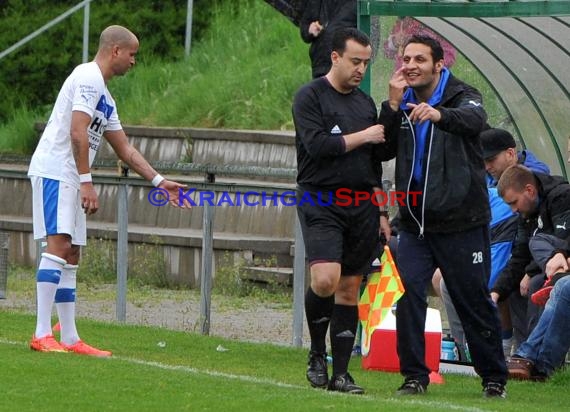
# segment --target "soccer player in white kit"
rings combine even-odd
[[[103,137],[107,139],[119,158],[126,163],[137,173],[157,186],[168,190],[172,206],[178,206],[179,190],[183,185],[166,179],[159,175],[136,149],[129,143],[120,123],[115,102],[105,84],[114,77],[125,74],[134,64],[139,45],[137,37],[126,28],[117,25],[107,27],[101,34],[97,53],[93,61],[77,66],[65,81],[59,93],[49,120],[32,158],[28,173],[33,187],[33,226],[35,239],[47,238],[47,247],[41,258],[37,272],[37,320],[35,332],[30,343],[31,349],[42,352],[71,352],[95,356],[111,356],[111,351],[100,350],[87,344],[80,339],[75,322],[75,301],[76,279],[81,246],[86,244],[86,216],[94,213],[99,209],[98,197],[93,185],[90,169]],[[60,343],[53,337],[51,326],[51,316],[54,300],[57,309],[61,330]],[[179,206],[186,208],[190,206],[186,203]]]

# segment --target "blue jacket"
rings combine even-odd
[[[489,289],[491,289],[499,275],[507,264],[511,256],[512,248],[517,231],[517,227],[518,215],[512,211],[508,205],[500,197],[496,188],[488,188],[489,200],[491,211],[490,233],[491,253],[491,273],[488,285]]]
[[[525,150],[518,152],[518,163],[522,164],[534,172],[542,173],[548,175],[550,174],[550,170],[549,166],[538,159],[536,157],[533,153],[528,150]],[[487,173],[487,183],[489,187],[496,187],[498,183],[491,175]]]
[[[494,286],[499,275],[507,265],[511,256],[513,245],[516,237],[518,222],[518,214],[512,212],[510,208],[500,197],[495,186],[497,183],[489,173],[487,175],[489,199],[491,210],[490,237],[491,243],[491,275],[488,285],[490,289]],[[533,153],[527,150],[524,150],[518,153],[518,163],[524,165],[533,171],[546,174],[550,173],[549,166],[537,159]]]
[[[493,291],[499,294],[501,300],[505,299],[514,291],[518,289],[521,280],[526,273],[532,276],[542,273],[544,269],[534,262],[529,247],[529,242],[532,237],[539,233],[556,236],[566,242],[570,242],[570,225],[566,225],[570,220],[570,186],[566,180],[559,176],[552,176],[535,173],[538,184],[538,189],[540,202],[536,215],[528,218],[518,217],[516,240],[508,264],[500,274],[492,288]]]

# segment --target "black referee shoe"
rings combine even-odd
[[[407,380],[397,389],[396,395],[420,395],[425,393],[427,389],[426,385],[421,384],[419,380],[410,379],[412,380]]]
[[[488,382],[485,386],[483,390],[483,396],[486,398],[496,398],[503,399],[507,397],[507,393],[504,384],[495,382]]]
[[[364,389],[360,386],[355,383],[351,375],[347,372],[346,374],[339,375],[332,377],[329,383],[328,388],[329,391],[336,391],[345,393],[356,394],[364,394]]]
[[[328,378],[328,374],[326,357],[326,353],[319,353],[311,351],[308,357],[308,365],[307,369],[306,376],[312,387],[319,388],[326,388],[329,382]]]

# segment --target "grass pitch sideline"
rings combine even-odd
[[[399,375],[361,370],[356,359],[351,362],[351,374],[368,390],[365,396],[343,395],[309,388],[304,376],[306,350],[265,344],[253,344],[162,329],[79,320],[79,330],[86,341],[113,351],[115,355],[109,359],[99,359],[69,354],[43,354],[30,351],[27,345],[34,322],[33,316],[0,311],[0,380],[4,395],[0,404],[0,410],[59,410],[71,408],[80,411],[103,410],[136,411],[187,410],[310,411],[331,409],[357,411],[381,410],[388,411],[428,411],[445,409],[463,411],[518,411],[533,405],[540,405],[550,411],[566,410],[570,397],[566,389],[570,379],[570,372],[561,373],[546,384],[512,382],[508,384],[509,397],[506,401],[482,399],[479,379],[463,376],[446,375],[446,385],[431,385],[427,396],[411,398],[396,398],[393,393],[402,380]],[[216,350],[221,344],[227,351]]]

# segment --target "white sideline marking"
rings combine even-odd
[[[287,388],[301,389],[305,389],[305,386],[291,384],[275,381],[268,379],[262,379],[246,375],[238,375],[222,372],[210,370],[202,370],[186,366],[178,365],[171,365],[153,361],[148,361],[134,358],[118,356],[113,356],[108,359],[114,359],[124,361],[135,364],[168,370],[187,372],[191,374],[201,374],[214,377],[219,377],[252,383],[261,384]]]
[[[200,374],[214,377],[218,377],[245,382],[279,387],[315,391],[307,385],[297,385],[266,379],[262,379],[247,375],[237,375],[223,372],[208,370],[203,370],[181,365],[171,365],[153,361],[148,361],[140,359],[113,355],[112,357],[101,359],[110,360],[116,360],[159,369],[185,372],[191,374]],[[483,409],[472,407],[467,407],[444,402],[423,400],[406,398],[381,398],[381,402],[387,402],[395,404],[410,404],[431,407],[439,409],[445,409],[469,412],[485,412],[492,411],[492,409]],[[0,337],[0,344],[28,347],[28,343],[12,341]],[[363,399],[369,401],[378,402],[378,398],[367,395],[357,395],[359,399]],[[345,394],[334,392],[321,391],[328,396],[348,396]]]

